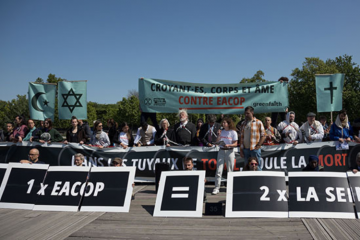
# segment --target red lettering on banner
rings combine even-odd
[[[220,100],[221,102],[221,97],[217,97],[217,105],[221,105]]]
[[[335,157],[335,166],[341,166],[341,158],[342,158],[340,154],[335,154],[334,159]]]
[[[216,166],[217,162],[216,164],[216,159],[210,159],[208,162],[208,166],[210,170],[216,170]]]
[[[202,159],[203,165],[203,170],[206,170],[207,169],[206,164],[208,160],[209,159]]]
[[[242,104],[245,100],[244,96],[243,98],[242,96],[240,99],[240,105],[242,105]]]
[[[179,104],[183,105],[181,104],[183,104],[181,101],[183,97],[184,96],[180,96],[179,99]]]
[[[208,105],[208,100],[207,102],[208,98],[205,97],[203,103],[203,105]]]
[[[318,158],[319,156],[319,164],[320,166],[324,166],[323,159],[323,155],[319,155]]]
[[[347,153],[344,153],[342,154],[343,158],[343,166],[345,166],[346,159]]]
[[[240,171],[240,168],[237,168],[236,165],[236,159],[234,159],[234,168],[233,166],[234,171]]]
[[[326,165],[327,166],[333,166],[333,156],[329,154],[328,154],[324,157],[324,161]],[[330,157],[330,163],[328,163],[327,159],[329,159]]]

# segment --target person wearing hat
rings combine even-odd
[[[324,136],[324,131],[322,126],[320,122],[316,120],[315,119],[316,114],[312,112],[309,112],[307,115],[307,122],[304,123],[300,128],[302,134],[301,138],[302,136],[301,142],[311,143],[312,142],[321,142]]]
[[[319,158],[315,155],[310,155],[308,159],[308,164],[304,169],[303,167],[302,171],[324,171],[324,167],[320,165],[319,164]]]

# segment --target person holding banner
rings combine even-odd
[[[259,163],[256,157],[249,157],[247,161],[247,163],[244,167],[244,171],[261,171],[261,169],[259,167]]]
[[[302,138],[301,142],[311,143],[312,142],[321,142],[324,136],[324,131],[322,126],[320,122],[316,120],[315,119],[316,114],[312,112],[309,112],[307,115],[307,122],[304,123],[300,128],[300,129],[302,133]]]
[[[295,112],[291,111],[289,112],[288,112],[286,116],[286,120],[281,122],[277,127],[277,128],[281,135],[282,139],[285,143],[290,143],[294,145],[298,144],[302,137],[302,134],[300,130],[299,126],[295,121]]]
[[[39,160],[39,155],[40,157],[39,150],[35,148],[33,148],[29,151],[28,158],[29,156],[28,160],[21,160],[20,163],[38,164],[45,164],[44,162],[40,161]]]
[[[245,108],[245,121],[243,122],[241,135],[240,148],[240,157],[247,159],[250,157],[256,157],[261,164],[261,147],[265,139],[265,129],[262,122],[254,117],[254,108],[250,106]],[[260,166],[259,164],[259,168],[261,168]]]
[[[277,129],[272,126],[271,123],[272,121],[270,117],[265,117],[265,125],[264,123],[266,139],[265,140],[264,145],[272,145],[279,144],[281,140],[281,136]]]
[[[70,142],[76,143],[83,144],[86,142],[86,138],[85,133],[83,129],[79,128],[78,124],[78,120],[74,115],[71,120],[71,125],[73,126],[69,128],[66,132],[66,139],[64,142],[64,144],[68,144]]]
[[[162,119],[160,122],[159,131],[156,132],[155,137],[155,144],[159,146],[163,145],[169,147],[170,145],[170,143],[174,143],[175,141],[174,131],[171,129],[169,129],[170,124],[167,119]]]
[[[83,163],[85,159],[84,155],[80,153],[76,153],[74,156],[74,165],[78,167],[82,167],[83,165]]]
[[[28,122],[28,126],[29,130],[30,130],[26,136],[23,140],[24,141],[28,141],[32,142],[33,140],[37,141],[39,138],[39,134],[38,134],[40,130],[36,128],[34,121],[35,120],[29,119]]]
[[[353,138],[353,132],[352,125],[351,127],[349,120],[348,122],[348,117],[345,109],[342,109],[337,116],[337,117],[334,124],[332,124],[330,131],[330,140],[334,141],[338,141],[341,143],[345,142],[349,142],[354,139]]]
[[[207,123],[203,124],[201,128],[199,137],[203,144],[203,145],[208,147],[212,147],[217,140],[218,136],[217,133],[221,126],[220,124],[216,122],[216,115],[214,114],[208,114],[207,117]]]
[[[212,194],[215,195],[219,193],[224,164],[226,163],[227,168],[228,172],[232,172],[234,168],[234,164],[235,154],[234,150],[237,146],[238,138],[237,132],[235,131],[235,127],[234,123],[231,118],[225,117],[222,122],[223,130],[219,129],[217,133],[218,137],[216,142],[219,142],[220,149],[218,153],[217,160],[217,166],[215,178],[215,187],[213,190]]]
[[[324,167],[320,165],[319,164],[319,158],[315,155],[310,155],[308,159],[308,164],[304,169],[303,167],[302,171],[324,171]]]
[[[272,113],[271,118],[272,126],[275,127],[276,127],[278,117],[280,114],[281,121],[287,120],[286,119],[286,113],[289,110],[287,109],[286,108],[286,112],[274,112]],[[289,81],[290,80],[286,77],[281,77],[278,81],[281,83],[285,82],[288,83]]]
[[[58,131],[54,128],[53,127],[52,122],[50,118],[46,118],[44,123],[45,127],[45,128],[39,131],[39,134],[40,138],[38,141],[41,143],[61,142],[63,141],[63,138]]]
[[[16,117],[14,122],[16,126],[15,131],[14,129],[13,134],[10,138],[11,141],[16,142],[22,142],[22,140],[26,135],[28,131],[28,129],[25,123],[25,118],[22,116],[20,115],[16,116]]]
[[[181,121],[174,126],[176,142],[181,145],[195,145],[196,130],[196,126],[192,123],[188,121],[188,115],[187,110],[183,109],[178,112],[178,116],[180,120]]]
[[[146,122],[142,122],[141,124],[141,128],[140,126],[137,131],[137,135],[134,141],[134,144],[138,146],[149,146],[154,145],[155,137],[157,130],[156,132],[156,128],[150,125]]]
[[[102,122],[98,120],[94,122],[94,131],[91,138],[90,144],[93,146],[100,148],[109,147],[110,145],[110,141],[108,135],[102,130],[103,126]]]
[[[131,133],[130,127],[129,126],[127,122],[123,122],[120,127],[121,131],[118,130],[114,137],[113,142],[118,144],[123,148],[125,149],[134,145],[134,139]]]

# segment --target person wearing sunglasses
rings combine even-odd
[[[99,147],[100,148],[109,147],[110,143],[110,141],[108,135],[102,130],[103,126],[103,124],[101,121],[97,120],[94,124],[94,130],[93,134],[91,138],[90,144],[93,146]]]
[[[258,167],[259,165],[259,163],[256,157],[249,157],[247,163],[244,167],[244,171],[260,171],[262,170]]]

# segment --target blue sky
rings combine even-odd
[[[354,0],[337,1],[331,0],[308,1],[266,0],[243,1],[185,0],[180,1],[170,0],[163,1],[153,0],[98,0],[55,1],[49,0],[1,0],[0,5],[0,82],[2,86],[0,100],[10,100],[27,93],[28,82],[40,77],[46,80],[49,73],[68,80],[88,80],[88,101],[103,103],[115,103],[128,95],[129,90],[138,89],[138,78],[142,77],[201,83],[237,83],[244,77],[252,77],[259,69],[265,73],[265,79],[275,81],[281,76],[290,76],[293,69],[301,66],[306,57],[319,57],[324,60],[347,54],[353,56],[353,61],[360,64],[360,1]]]

